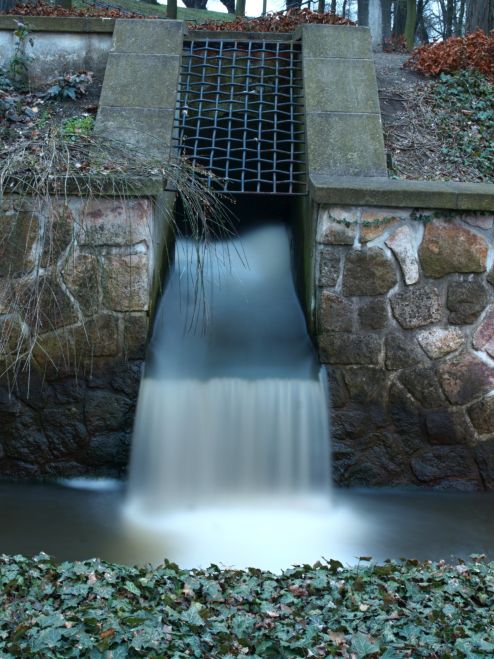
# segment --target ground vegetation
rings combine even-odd
[[[254,657],[340,657],[348,659],[392,659],[404,657],[426,657],[430,659],[480,659],[494,654],[494,565],[478,555],[468,562],[390,561],[378,566],[364,556],[355,567],[348,568],[333,559],[313,565],[296,566],[278,575],[252,568],[244,571],[211,566],[204,570],[184,570],[169,561],[154,569],[114,565],[95,560],[56,564],[43,553],[31,560],[20,556],[0,557],[0,654],[7,659],[18,657],[66,658],[71,657],[111,658],[130,657]]]

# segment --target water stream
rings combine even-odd
[[[202,559],[190,550],[198,545],[195,537],[201,536],[201,553],[214,561],[218,545],[231,547],[224,559],[233,563],[249,561],[246,548],[273,533],[277,546],[280,541],[296,544],[302,525],[307,545],[315,547],[314,560],[318,559],[316,539],[330,513],[328,405],[324,374],[320,370],[309,338],[292,277],[290,235],[283,223],[250,230],[240,238],[214,243],[200,253],[192,241],[184,239],[177,241],[174,267],[158,311],[138,401],[125,517],[141,539],[148,533],[150,542],[159,542],[159,536],[180,536],[186,562]]]

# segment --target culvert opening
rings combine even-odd
[[[175,136],[180,153],[196,164],[211,172],[210,184],[221,191],[233,193],[305,194],[307,190],[305,162],[305,130],[303,116],[303,91],[300,44],[285,40],[269,41],[221,40],[215,37],[186,40],[184,45],[175,124]]]

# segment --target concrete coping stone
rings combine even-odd
[[[29,16],[4,15],[0,17],[0,30],[10,30],[15,31],[17,27],[16,21],[20,21],[27,25],[31,32],[48,32],[99,33],[108,33],[112,35],[116,19],[112,18],[84,17],[63,17]]]
[[[265,41],[270,42],[290,42],[294,40],[294,33],[279,33],[265,32],[267,33],[251,32],[223,31],[204,30],[186,30],[184,37],[184,41],[203,41],[207,39],[211,41],[250,41],[261,42]]]
[[[389,179],[385,177],[334,177],[323,175],[311,175],[309,179],[309,189],[312,199],[316,202],[343,205],[360,205],[386,207],[430,208],[455,210],[494,211],[494,184],[486,183],[474,183]]]
[[[124,197],[148,197],[160,195],[168,187],[161,177],[143,176],[132,176],[121,180],[126,185]],[[59,196],[85,196],[84,190],[88,184],[83,182],[83,177],[74,176],[66,179],[63,177],[61,189],[53,190],[53,194]],[[97,186],[92,191],[92,195],[96,197],[118,197],[122,196],[115,188],[115,180],[107,177],[102,177]],[[4,183],[3,194],[6,196],[10,194],[24,194],[29,195],[32,188],[27,181],[25,186],[19,186],[19,181],[6,179]],[[92,177],[92,181],[98,181],[97,177]]]

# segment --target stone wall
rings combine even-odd
[[[150,198],[95,198],[90,200],[77,197],[46,201],[5,197],[0,212],[0,474],[14,476],[68,475],[90,473],[117,473],[126,466],[135,406],[149,327],[150,308],[158,292],[158,273],[168,225],[167,217],[174,195],[163,194],[156,203]]]
[[[334,469],[337,482],[344,485],[384,485],[413,484],[450,489],[473,490],[494,488],[494,215],[470,212],[322,205],[317,210],[316,261],[316,331],[321,362],[328,364],[331,389]]]

